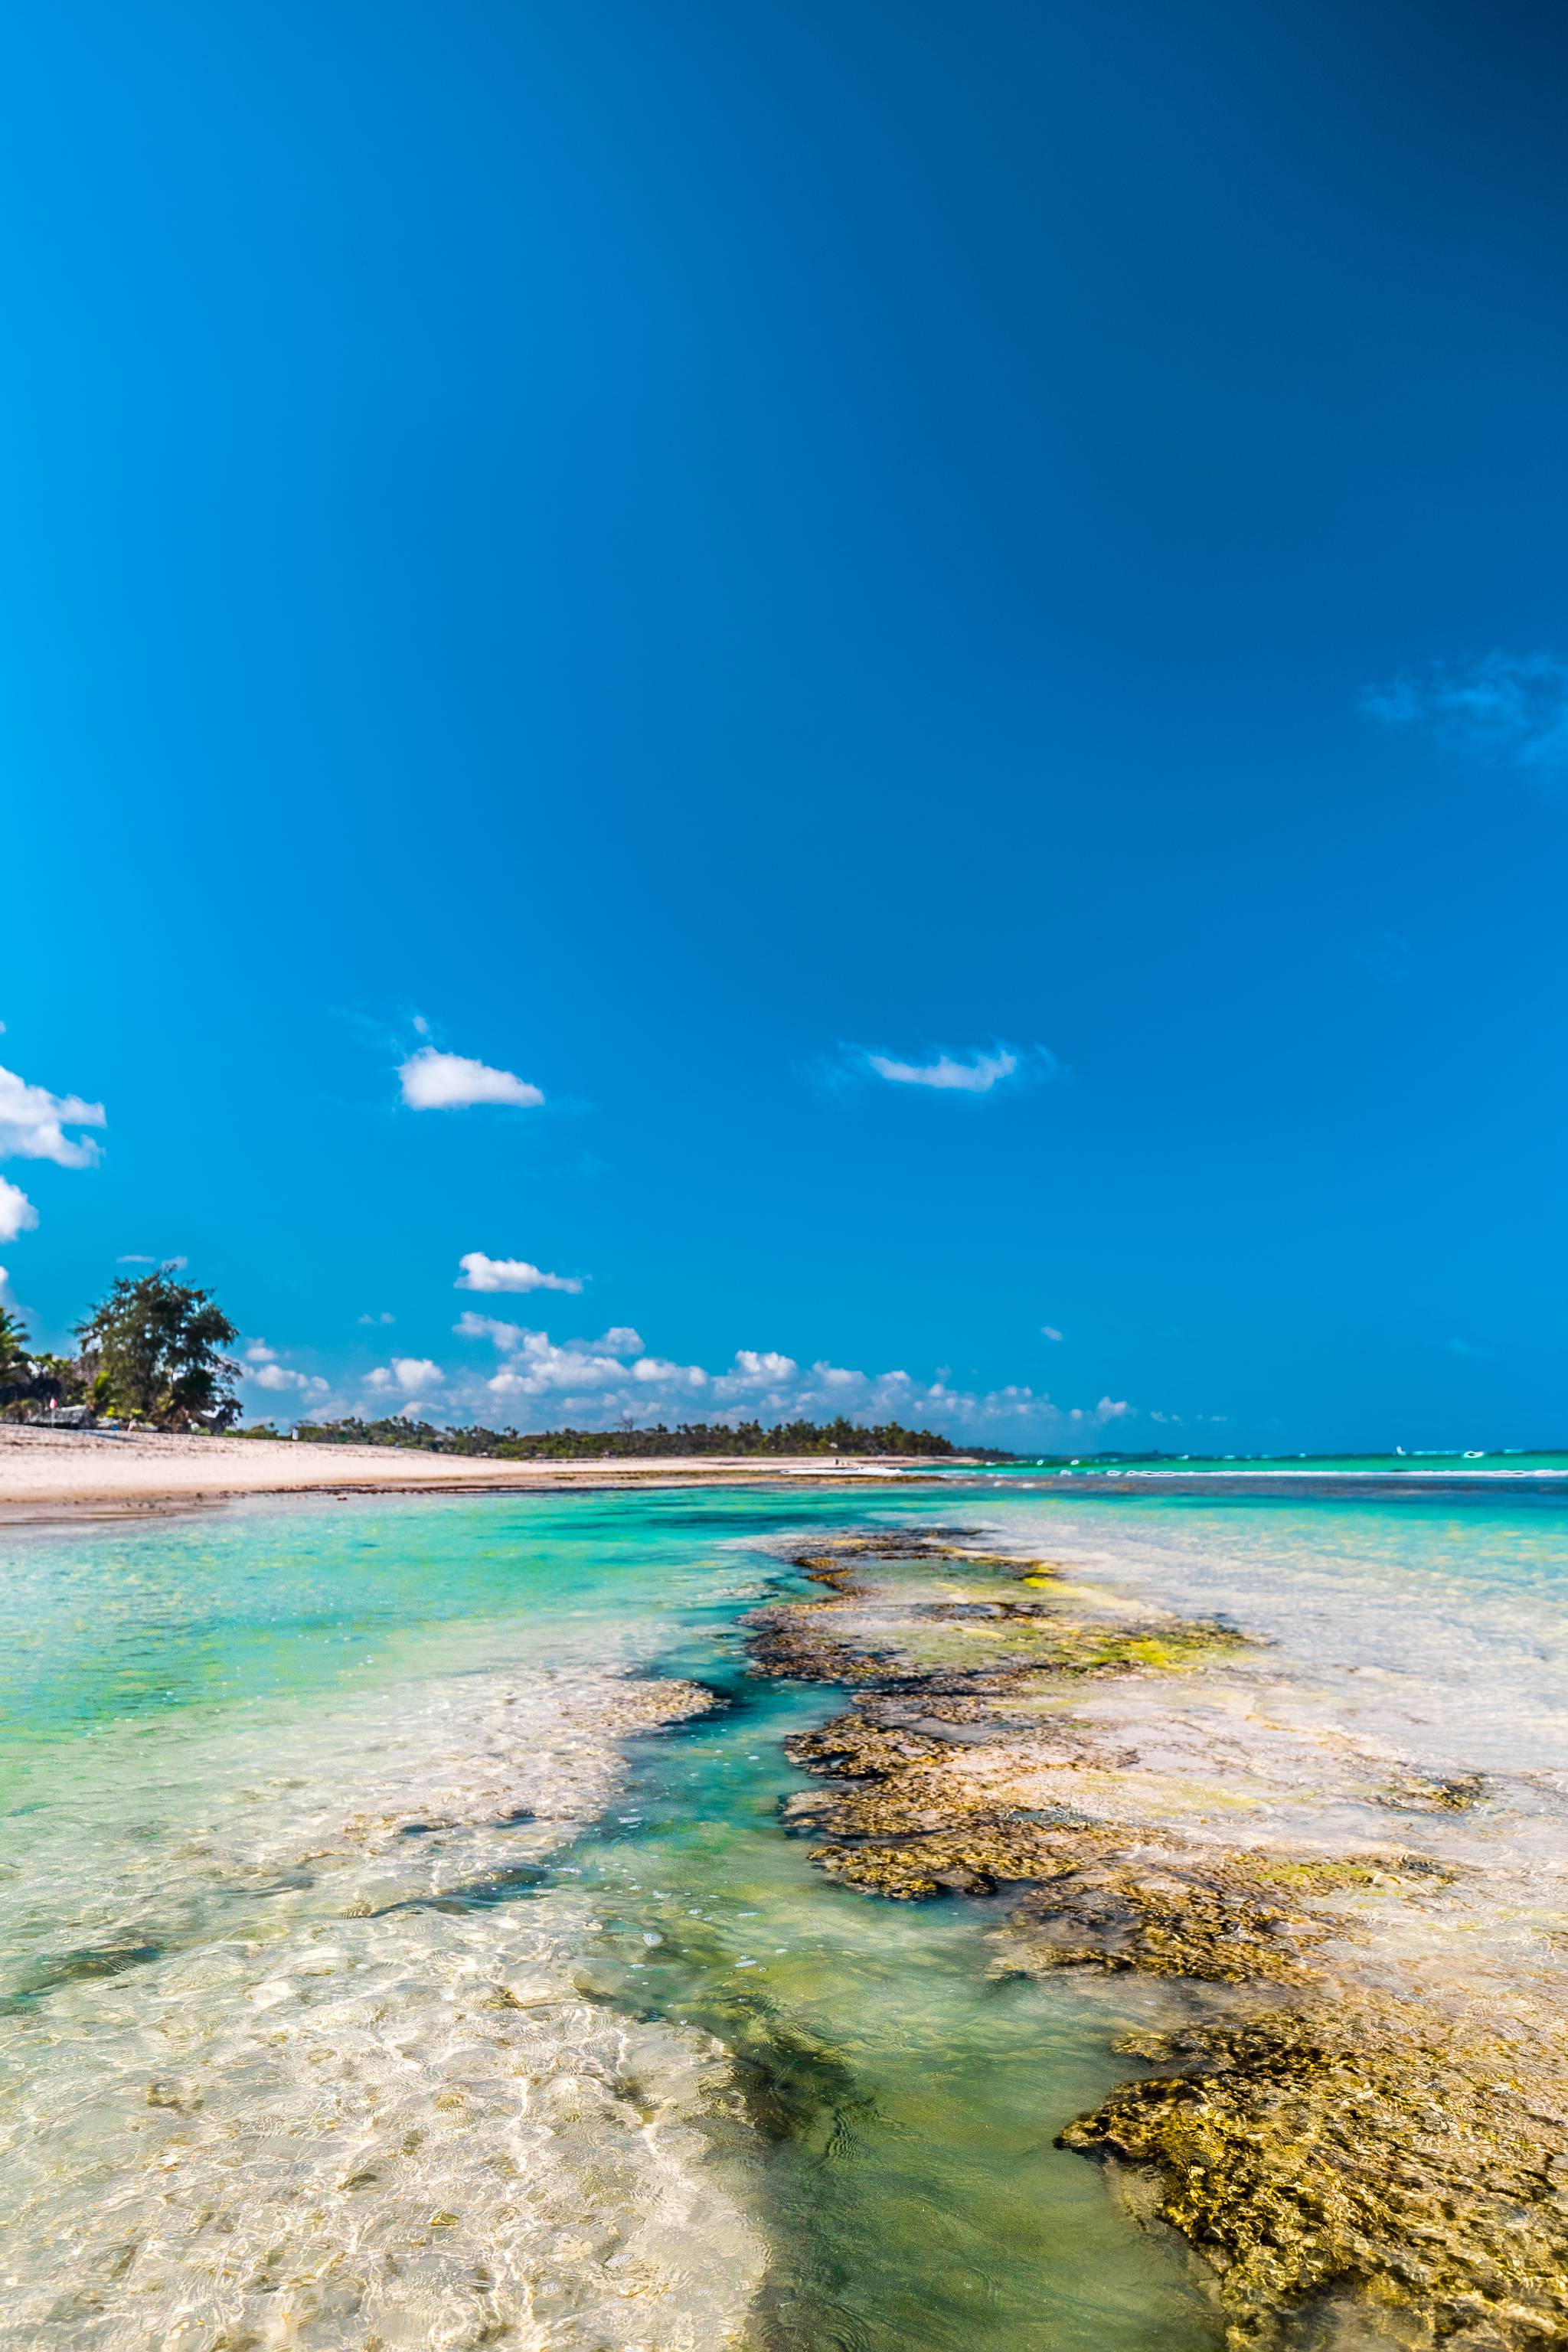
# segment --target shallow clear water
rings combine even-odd
[[[1056,1500],[983,1487],[313,1502],[0,1539],[0,2343],[128,2347],[458,2345],[506,2326],[526,2345],[726,2344],[1034,2352],[1214,2345],[1219,2334],[1175,2252],[1133,2227],[1090,2166],[1053,2147],[1056,2132],[1129,2072],[1110,2040],[1153,2011],[1139,1980],[993,1983],[983,1972],[983,1906],[889,1906],[826,1883],[776,1819],[795,1776],[781,1742],[837,1700],[745,1676],[741,1617],[789,1573],[771,1550],[787,1529],[964,1518],[1175,1609],[1227,1614],[1270,1639],[1279,1690],[1310,1717],[1397,1731],[1402,1750],[1436,1764],[1554,1772],[1568,1761],[1563,1689],[1563,1511],[1537,1506]],[[695,1678],[726,1696],[722,1710],[649,1730],[624,1710],[627,1673]]]

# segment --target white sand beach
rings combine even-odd
[[[816,1458],[697,1457],[515,1462],[443,1455],[422,1450],[225,1437],[43,1430],[0,1425],[0,1516],[53,1506],[87,1506],[126,1510],[271,1493],[412,1490],[602,1487],[841,1475],[885,1466]]]

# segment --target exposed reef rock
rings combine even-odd
[[[1387,2335],[1410,2347],[1557,2345],[1568,2338],[1568,2044],[1561,2031],[1502,2035],[1467,2023],[1457,2029],[1392,2000],[1366,2000],[1174,2034],[1142,2053],[1181,2067],[1125,2087],[1061,2134],[1061,2145],[1158,2172],[1155,2213],[1184,2234],[1216,2270],[1233,2345],[1276,2344],[1292,2314],[1331,2319],[1335,2304],[1369,2307]]]
[[[848,1711],[790,1743],[791,1759],[822,1783],[788,1801],[787,1824],[816,1838],[812,1858],[835,1879],[896,1900],[958,1894],[992,1899],[991,1968],[998,1975],[1136,1971],[1168,1987],[1170,2032],[1137,2050],[1169,2071],[1127,2086],[1061,2133],[1061,2144],[1105,2158],[1137,2210],[1180,2231],[1202,2260],[1237,2346],[1437,2345],[1485,2347],[1568,2346],[1568,1906],[1562,1832],[1542,1815],[1544,1873],[1494,1865],[1485,1831],[1502,1794],[1471,1771],[1431,1769],[1343,1727],[1284,1681],[1266,1648],[1226,1623],[1158,1616],[1047,1561],[1008,1557],[944,1530],[817,1542],[794,1561],[823,1593],[760,1612],[752,1626],[758,1670],[852,1689]]]

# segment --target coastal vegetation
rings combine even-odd
[[[166,1265],[138,1278],[121,1277],[75,1330],[80,1347],[75,1358],[31,1353],[22,1324],[10,1313],[0,1314],[0,1408],[11,1418],[36,1418],[59,1407],[88,1409],[97,1416],[128,1419],[153,1429],[175,1433],[226,1431],[241,1411],[236,1389],[240,1368],[223,1352],[239,1334],[209,1291],[176,1280],[174,1269]]]
[[[1005,1462],[1014,1457],[994,1449],[956,1447],[951,1439],[929,1430],[912,1430],[894,1422],[866,1427],[841,1418],[823,1424],[803,1420],[766,1426],[754,1421],[731,1425],[702,1423],[595,1431],[568,1428],[535,1433],[478,1427],[440,1427],[402,1416],[371,1421],[351,1418],[299,1425],[298,1437],[312,1443],[389,1445],[498,1459],[602,1459],[703,1456],[792,1456],[845,1454],[877,1456],[960,1457]],[[248,1433],[277,1434],[271,1428]]]
[[[137,1278],[121,1277],[76,1332],[81,1345],[82,1376],[94,1403],[103,1412],[132,1417],[163,1431],[224,1430],[237,1417],[240,1408],[235,1387],[240,1368],[221,1352],[238,1339],[238,1331],[208,1291],[179,1282],[168,1268]]]
[[[33,1351],[25,1325],[14,1311],[0,1307],[0,1418],[24,1419],[55,1402],[73,1403],[81,1402],[82,1384],[74,1361],[46,1351]]]

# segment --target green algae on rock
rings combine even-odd
[[[1129,2084],[1062,2132],[1058,2145],[1155,2172],[1155,2214],[1181,2232],[1213,2270],[1234,2346],[1274,2345],[1292,2321],[1331,2318],[1334,2305],[1353,2302],[1397,2342],[1415,2347],[1560,2345],[1568,2339],[1568,2038],[1562,2025],[1536,2020],[1510,2034],[1435,2020],[1430,2013],[1385,1997],[1259,2015],[1237,2025],[1207,2025],[1146,2044],[1140,2054],[1178,2063],[1179,2070]]]
[[[1133,1615],[1079,1591],[1052,1591],[1060,1573],[1050,1563],[963,1549],[953,1542],[915,1538],[883,1543],[858,1538],[798,1556],[795,1562],[813,1581],[829,1586],[831,1598],[779,1604],[752,1616],[751,1653],[758,1672],[801,1680],[931,1688],[942,1692],[995,1692],[1035,1675],[1098,1675],[1136,1669],[1177,1673],[1247,1646],[1246,1636],[1218,1622]],[[929,1592],[885,1571],[913,1567],[958,1577],[949,1591]],[[1043,1597],[1021,1599],[1017,1589],[1026,1582]]]

